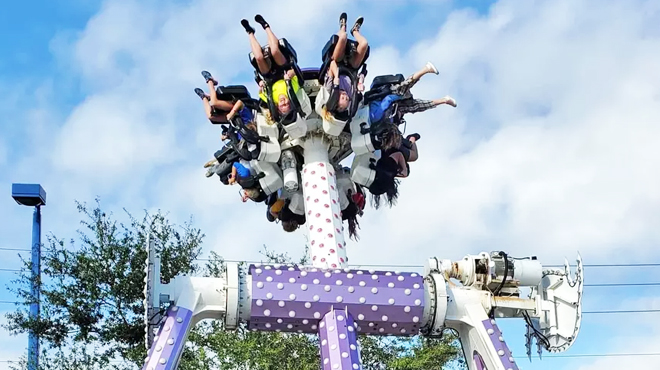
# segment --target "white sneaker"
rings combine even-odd
[[[448,105],[450,105],[454,107],[457,107],[457,103],[455,99],[448,95],[443,98],[446,99]]]
[[[439,72],[433,64],[429,61],[430,62],[427,62],[425,66],[428,70],[437,75],[439,74]]]

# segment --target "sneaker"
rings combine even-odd
[[[435,66],[430,62],[430,61],[426,63],[425,67],[431,72],[437,75],[439,74],[439,72]]]
[[[257,14],[254,19],[258,23],[263,27],[263,29],[269,28],[269,25],[265,20],[260,14]]]
[[[249,24],[248,20],[244,19],[242,19],[241,22],[241,24],[244,28],[247,34],[253,34],[255,33],[255,29]]]
[[[195,88],[194,90],[195,94],[199,96],[201,100],[208,99],[208,97],[204,92],[203,90],[199,88]]]
[[[217,160],[218,159],[214,159],[210,160],[204,164],[204,168],[208,168],[218,163]]]
[[[450,105],[454,107],[457,107],[457,103],[455,99],[450,96],[446,95],[443,99],[446,99],[448,105]]]
[[[218,85],[218,83],[212,76],[210,72],[206,71],[202,71],[201,73],[207,84],[209,81],[213,81],[213,86]]]
[[[363,24],[364,18],[361,16],[357,18],[354,25],[351,30],[351,34],[352,36],[354,32],[357,31],[359,32],[360,29],[362,24]]]

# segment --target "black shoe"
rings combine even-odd
[[[414,138],[416,143],[418,141],[419,141],[421,137],[418,133],[414,133],[412,134],[407,136],[406,139],[409,140],[411,139],[409,138]]]
[[[249,34],[253,34],[255,33],[255,29],[249,24],[248,20],[244,19],[241,20],[241,25],[244,27],[245,31]]]
[[[266,22],[262,16],[258,14],[258,15],[255,16],[255,21],[261,25],[264,29],[269,28],[269,24]]]
[[[208,84],[209,81],[213,81],[213,85],[215,86],[219,84],[218,83],[215,79],[214,80],[210,72],[206,71],[202,71],[201,73],[202,75],[205,79]]]
[[[357,31],[359,32],[360,29],[362,24],[363,24],[364,18],[361,16],[357,18],[354,25],[351,30],[351,34],[352,36],[354,32]]]
[[[207,96],[202,89],[198,88],[195,88],[194,91],[202,100],[207,99]]]
[[[340,16],[340,20],[339,25],[340,23],[340,29],[344,29],[344,31],[346,26],[347,20],[347,13],[343,12]]]

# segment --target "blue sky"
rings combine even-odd
[[[502,249],[519,256],[537,254],[544,264],[556,264],[581,252],[586,263],[659,262],[660,177],[655,170],[660,163],[655,145],[660,138],[658,102],[660,39],[653,26],[660,20],[658,6],[645,1],[616,1],[606,4],[597,1],[459,2],[426,0],[381,2],[321,1],[307,8],[292,7],[300,22],[286,22],[278,8],[264,4],[244,8],[229,6],[221,12],[212,1],[108,1],[12,2],[0,11],[0,115],[0,186],[6,193],[1,199],[0,248],[29,248],[32,210],[16,205],[10,197],[11,182],[41,182],[47,190],[49,203],[43,210],[44,232],[70,239],[79,226],[74,199],[90,203],[98,194],[107,208],[122,218],[122,206],[137,215],[144,209],[164,209],[179,223],[191,215],[207,235],[205,250],[214,250],[231,259],[257,259],[262,243],[295,256],[302,248],[302,234],[285,235],[263,221],[217,225],[218,213],[236,213],[249,220],[263,218],[262,207],[239,203],[234,191],[203,177],[202,165],[219,145],[219,131],[207,124],[192,88],[204,85],[198,71],[208,68],[223,81],[250,84],[251,68],[247,61],[248,45],[238,21],[261,11],[277,34],[293,42],[303,66],[317,66],[321,47],[336,27],[339,12],[347,11],[350,23],[358,15],[366,16],[363,31],[371,43],[370,74],[411,73],[431,59],[441,74],[421,81],[414,91],[420,97],[454,96],[460,105],[457,110],[439,109],[412,117],[407,126],[423,134],[423,155],[402,187],[402,202],[391,210],[369,211],[362,222],[362,241],[350,245],[351,262],[420,264],[429,256],[457,259],[469,253]],[[586,316],[576,345],[566,354],[653,352],[644,346],[660,342],[659,327],[646,323],[658,314]],[[660,308],[659,287],[637,288],[585,288],[584,310]],[[587,268],[587,283],[656,282],[657,268]],[[598,369],[597,357],[536,360],[524,369]],[[516,356],[524,354],[522,323],[510,322],[503,331]],[[0,361],[20,356],[27,341],[16,340],[0,351]],[[0,251],[0,269],[20,266],[16,252]],[[0,270],[0,283],[6,285],[13,276]],[[419,208],[429,196],[435,200],[434,206]],[[385,224],[393,232],[385,237],[379,232]],[[251,236],[239,240],[229,230]],[[0,300],[13,299],[2,289]],[[241,242],[245,248],[225,247]]]

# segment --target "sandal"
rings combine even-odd
[[[347,21],[347,13],[343,12],[340,16],[340,23],[339,21],[340,29],[346,30],[345,29]]]
[[[418,141],[419,141],[421,137],[418,133],[414,133],[409,135],[405,138],[410,141],[410,138],[414,138],[416,143]]]

